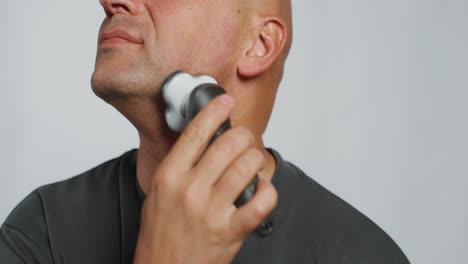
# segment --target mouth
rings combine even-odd
[[[143,40],[140,38],[134,36],[127,32],[123,30],[120,30],[116,29],[118,30],[113,30],[102,33],[99,40],[99,47],[107,47],[116,45],[129,44],[135,44],[139,45],[143,44]]]

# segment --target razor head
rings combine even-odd
[[[166,111],[165,115],[166,121],[170,129],[177,132],[182,132],[190,120],[187,117],[186,108],[191,92],[197,87],[203,84],[217,84],[216,80],[213,77],[205,75],[193,76],[187,73],[180,71],[176,71],[167,76],[162,85],[162,93],[166,106]]]

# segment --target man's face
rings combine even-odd
[[[95,69],[92,79],[92,85],[95,92],[102,97],[125,96],[152,96],[158,93],[163,79],[170,73],[176,70],[182,70],[197,74],[201,73],[214,75],[216,77],[227,76],[235,74],[235,59],[239,50],[241,40],[242,10],[240,0],[100,0],[107,14],[100,29]]]

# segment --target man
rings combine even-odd
[[[286,161],[274,150],[264,148],[262,136],[269,119],[291,42],[291,11],[289,0],[100,0],[107,15],[100,30],[95,70],[92,79],[93,91],[123,114],[138,129],[141,147],[71,179],[39,188],[19,204],[3,224],[0,235],[0,263],[327,263],[409,263],[395,243],[369,219],[309,178],[300,170]],[[160,88],[165,77],[175,70],[212,75],[228,93],[213,100],[203,109],[180,135],[169,130],[164,119],[164,107]],[[232,203],[257,173],[260,178],[256,194],[250,201],[237,209]],[[253,232],[269,213],[274,217],[273,232],[265,237]],[[229,117],[233,127],[207,147],[214,132]]]

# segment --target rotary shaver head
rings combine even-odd
[[[166,114],[165,112],[166,121],[170,129],[177,132],[181,132],[190,121],[187,117],[187,105],[191,92],[197,87],[203,84],[211,84],[218,85],[215,79],[207,75],[193,76],[187,73],[180,71],[176,71],[168,76],[164,81],[162,87],[162,94],[166,104]]]

